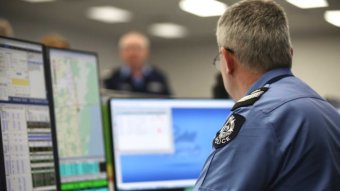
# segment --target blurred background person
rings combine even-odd
[[[225,89],[224,87],[223,80],[221,73],[220,73],[216,75],[215,79],[215,83],[212,89],[213,94],[213,98],[220,99],[231,99],[229,95]]]
[[[120,60],[125,64],[113,70],[112,74],[109,78],[104,81],[104,87],[108,89],[127,91],[134,92],[168,96],[172,94],[166,77],[164,73],[155,67],[147,63],[149,57],[150,45],[149,39],[145,35],[135,31],[124,34],[120,39],[118,44]]]
[[[11,25],[8,20],[4,19],[5,18],[0,18],[0,35],[3,36],[10,37],[14,36],[13,29]]]
[[[54,33],[52,34],[48,34],[44,36],[41,37],[40,42],[46,46],[56,48],[70,48],[70,43],[62,36],[58,34]]]

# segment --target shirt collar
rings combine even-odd
[[[125,77],[130,76],[131,73],[131,69],[126,65],[125,65],[121,67],[120,71],[121,75]],[[145,64],[143,67],[142,72],[144,76],[148,75],[151,71],[152,69],[150,65]]]
[[[268,81],[278,76],[290,74],[292,75],[291,69],[289,68],[277,68],[279,69],[274,69],[269,71],[265,73],[255,82],[252,85],[248,90],[246,94],[246,95],[250,95],[249,94],[257,89],[262,87],[265,86]]]

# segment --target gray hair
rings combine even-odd
[[[219,46],[232,49],[240,62],[252,70],[260,72],[264,72],[275,68],[286,67],[291,67],[292,63],[291,44],[288,23],[286,15],[282,7],[273,1],[269,0],[246,0],[235,4],[226,10],[226,12],[220,18],[218,22],[216,36],[217,34],[217,42]]]
[[[128,39],[131,38],[137,37],[137,38],[141,40],[142,44],[143,47],[148,48],[149,48],[150,44],[150,42],[146,35],[143,34],[139,32],[135,31],[131,31],[125,34],[119,39],[118,46],[119,48],[123,48],[126,44]]]

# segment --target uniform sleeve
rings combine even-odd
[[[108,89],[119,90],[119,85],[121,80],[119,79],[120,73],[120,68],[116,68],[112,73],[109,78],[105,79],[103,84],[104,86],[104,88]]]
[[[154,67],[153,69],[152,76],[152,80],[154,80],[160,83],[161,83],[162,89],[160,93],[160,94],[168,96],[172,95],[172,92],[169,84],[168,79],[165,73],[164,73],[160,70],[158,68]]]
[[[278,143],[274,132],[272,126],[261,112],[258,112],[247,116],[246,121],[242,126],[237,136],[236,136],[226,145],[215,150],[213,156],[209,158],[204,169],[208,169],[202,173],[195,187],[195,190],[208,191],[265,191],[272,179],[270,178],[275,176],[276,171],[279,161],[279,154],[277,153]]]
[[[172,93],[167,79],[166,76],[163,76],[163,85],[164,89],[163,90],[163,94],[168,96],[172,95]]]

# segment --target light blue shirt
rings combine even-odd
[[[253,105],[241,107],[234,110],[233,113],[243,116],[245,120],[236,136],[227,144],[220,148],[214,150],[208,158],[196,183],[194,190],[207,191],[340,191],[340,116],[334,108],[307,85],[296,77],[290,76],[268,85],[269,89]],[[266,73],[248,89],[247,95],[259,88],[264,87],[269,80],[279,76],[292,74],[289,68],[274,69]]]
[[[132,77],[132,81],[135,86],[138,87],[142,87],[144,85],[144,81],[143,77],[148,75],[150,74],[152,70],[151,66],[147,65],[144,65],[142,69],[142,72],[143,76],[136,78]],[[128,66],[125,65],[120,68],[120,74],[122,78],[126,78],[130,76],[131,76],[131,70],[129,66]]]

